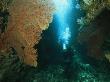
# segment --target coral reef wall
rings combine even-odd
[[[13,0],[10,5],[8,9],[10,17],[9,15],[9,18],[7,28],[5,32],[1,34],[2,43],[0,44],[4,44],[4,45],[7,49],[14,48],[16,51],[21,61],[28,65],[35,66],[36,68],[37,64],[37,56],[38,56],[37,52],[38,51],[33,48],[35,44],[39,44],[38,43],[41,38],[42,29],[43,30],[44,30],[50,25],[48,24],[52,22],[53,11],[54,13],[54,8],[53,4],[51,0]]]
[[[104,55],[104,51],[102,49],[103,43],[104,45],[104,40],[106,39],[108,34],[109,34],[109,26],[110,26],[108,21],[110,21],[110,15],[109,17],[110,11],[110,0],[80,0],[80,4],[83,11],[84,10],[86,13],[84,17],[80,17],[82,18],[77,20],[79,21],[76,21],[80,24],[81,28],[80,26],[81,30],[80,28],[78,36],[78,41],[82,43],[85,42],[87,43],[88,47],[88,54],[97,59],[103,59]]]
[[[109,8],[110,6],[110,1],[108,0],[79,0],[80,2],[81,8],[86,11],[86,16],[84,17],[86,24],[88,24],[92,21],[93,21],[96,16],[100,14],[101,11],[105,8]]]

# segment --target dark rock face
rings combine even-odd
[[[87,50],[88,48],[88,55],[96,58],[97,59],[103,59],[104,53],[102,49],[102,47],[106,38],[108,37],[106,36],[110,34],[110,27],[109,29],[110,25],[110,22],[109,24],[110,18],[110,10],[104,9],[94,20],[90,25],[90,26],[84,28],[84,30],[83,28],[79,34],[78,39],[81,43],[86,42],[86,43],[88,47]]]

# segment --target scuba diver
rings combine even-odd
[[[64,54],[64,76],[68,79],[74,79],[75,73],[75,68],[73,60],[74,53],[72,48],[70,47],[69,47],[64,51],[63,56]]]

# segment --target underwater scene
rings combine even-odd
[[[0,82],[110,82],[110,0],[0,0]]]

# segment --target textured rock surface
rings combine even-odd
[[[81,26],[82,26],[82,27],[79,32],[78,39],[79,42],[86,42],[88,48],[89,54],[87,54],[98,59],[103,59],[104,55],[104,50],[102,50],[102,46],[103,46],[105,39],[106,41],[107,36],[109,33],[109,26],[110,26],[108,21],[110,21],[110,15],[109,17],[110,11],[109,12],[110,4],[109,0],[93,0],[89,5],[84,2],[81,2],[82,8],[82,9],[86,11],[86,13],[84,17],[82,17],[82,21],[80,18],[80,20],[83,22]]]

